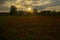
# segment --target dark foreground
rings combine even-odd
[[[60,17],[58,16],[0,16],[0,40],[60,40]]]

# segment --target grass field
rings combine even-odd
[[[1,37],[0,35],[1,39],[5,40],[6,39],[7,40],[60,40],[60,16],[0,16],[0,33]],[[2,38],[6,38],[4,39]]]

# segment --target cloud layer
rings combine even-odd
[[[19,10],[19,8],[30,7],[30,6],[34,8],[41,9],[45,9],[46,7],[59,6],[60,6],[60,0],[0,0],[0,6],[1,4],[0,9],[1,12],[3,10],[4,12],[6,8],[6,11],[10,9],[8,8],[12,5],[15,5]]]

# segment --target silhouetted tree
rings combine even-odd
[[[12,5],[10,9],[10,15],[17,15],[17,8],[16,7]]]
[[[37,13],[37,9],[34,9],[33,12],[36,13]]]

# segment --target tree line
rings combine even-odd
[[[10,8],[10,13],[9,11],[8,15],[14,15],[12,16],[17,15],[21,16],[24,15],[29,16],[33,14],[33,15],[42,16],[40,15],[45,16],[60,16],[60,11],[58,12],[54,11],[50,11],[46,10],[48,11],[44,10],[46,11],[37,12],[37,9],[34,9],[32,13],[31,12],[21,11],[17,11],[17,8],[16,7],[12,5]],[[0,17],[2,15],[8,14],[6,13],[2,14],[4,13],[0,13]]]

